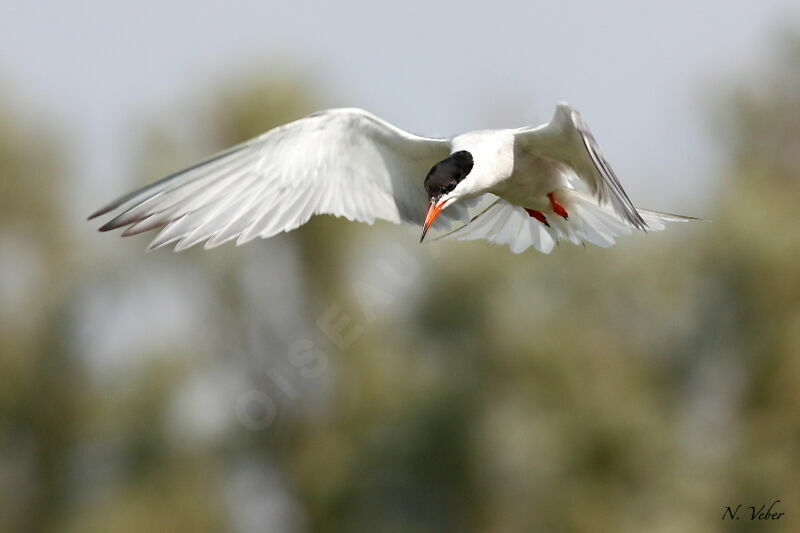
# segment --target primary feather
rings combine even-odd
[[[90,218],[113,212],[117,215],[99,229],[105,231],[127,226],[124,236],[159,228],[164,228],[150,245],[150,249],[176,242],[176,250],[181,250],[202,242],[209,248],[237,238],[237,244],[297,228],[315,214],[329,214],[371,224],[377,219],[418,224],[426,205],[426,196],[419,180],[436,162],[450,154],[448,140],[421,137],[408,133],[361,109],[338,109],[317,113],[277,128],[193,166],[119,198],[92,214]],[[464,208],[449,211],[440,227],[447,227],[450,220],[465,218]]]

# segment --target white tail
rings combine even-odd
[[[611,247],[615,242],[616,237],[629,234],[636,229],[629,223],[621,219],[609,205],[600,205],[595,198],[572,189],[565,189],[558,192],[558,198],[569,214],[569,220],[564,219],[552,212],[546,212],[549,227],[531,216],[522,208],[499,198],[472,219],[470,223],[440,237],[461,240],[485,239],[495,244],[508,245],[513,253],[520,253],[531,247],[545,253],[550,253],[558,241],[567,241],[576,244],[590,243],[600,247]],[[652,232],[665,229],[665,222],[674,222],[696,220],[690,217],[637,209]]]

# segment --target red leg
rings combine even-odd
[[[562,217],[566,220],[568,220],[568,213],[566,209],[556,200],[553,192],[547,194],[552,208],[555,213]]]
[[[550,225],[545,215],[541,211],[525,208],[525,210],[529,215],[545,225],[545,226],[550,227]]]

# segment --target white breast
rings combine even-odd
[[[545,199],[547,194],[565,188],[571,188],[568,178],[570,172],[569,168],[559,162],[522,151],[517,150],[515,157],[514,169],[510,178],[503,181],[496,185],[491,192],[516,205],[527,207],[536,207],[539,200]]]
[[[454,195],[467,198],[490,192],[516,205],[527,207],[536,206],[549,193],[569,186],[568,175],[572,172],[565,165],[554,160],[536,155],[515,146],[515,136],[511,130],[486,130],[466,133],[455,138],[452,143],[452,152],[467,150],[473,155],[474,167],[470,173],[453,191]]]

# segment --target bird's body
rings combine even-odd
[[[423,225],[423,238],[429,226],[447,230],[456,222],[460,226],[444,236],[466,240],[481,238],[500,244],[508,244],[515,253],[531,247],[548,253],[559,240],[609,246],[616,236],[638,229],[662,229],[664,221],[687,220],[680,216],[637,210],[628,198],[577,111],[562,103],[549,123],[538,127],[467,132],[450,140],[420,137],[406,132],[361,109],[337,109],[317,113],[269,131],[201,163],[124,196],[94,213],[92,217],[115,211],[117,215],[101,227],[101,231],[127,226],[124,236],[163,227],[150,248],[177,242],[176,251],[204,242],[208,248],[236,239],[237,244],[297,228],[315,214],[330,214],[369,223],[379,219]]]
[[[547,194],[569,186],[562,164],[521,149],[512,130],[483,130],[456,136],[452,143],[454,152],[465,150],[471,153],[476,162],[469,182],[464,182],[461,188],[466,197],[479,196],[488,192],[518,206],[536,208],[543,202],[547,203]]]

